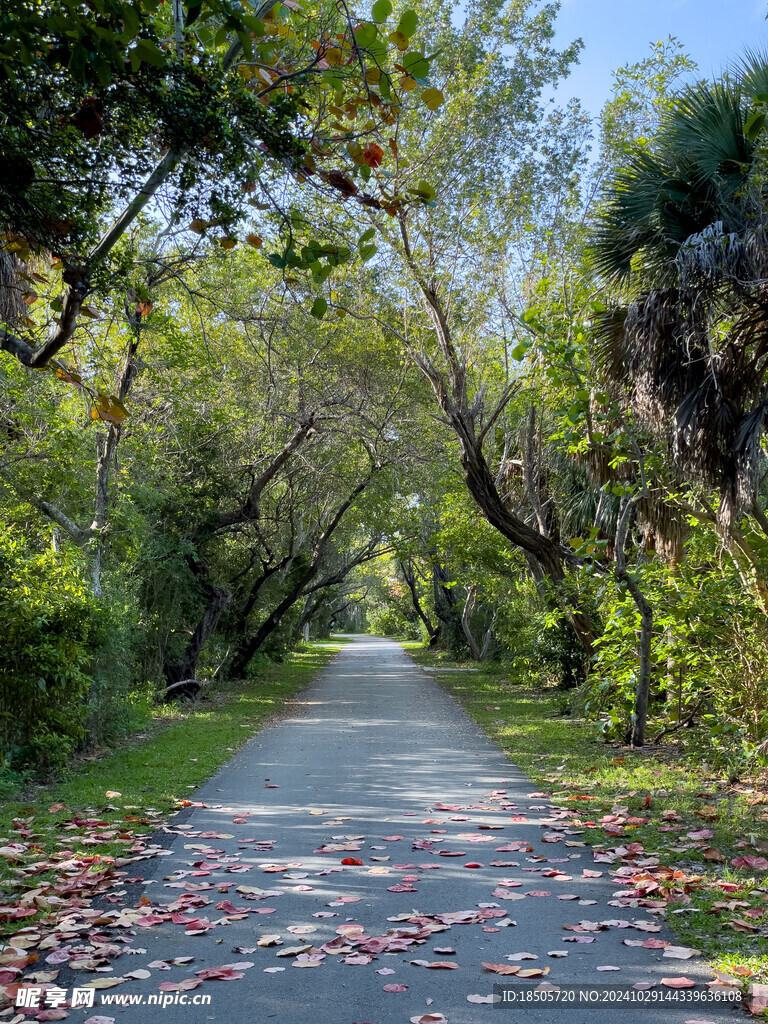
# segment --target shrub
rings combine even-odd
[[[87,700],[90,683],[89,667],[93,651],[103,638],[103,615],[99,604],[92,596],[80,573],[79,552],[30,551],[25,542],[7,533],[0,535],[0,634],[5,639],[0,649],[0,751],[11,768],[62,766],[85,733],[88,711]]]

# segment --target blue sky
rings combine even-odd
[[[594,115],[610,95],[612,70],[647,56],[650,42],[676,36],[697,64],[703,77],[717,74],[724,64],[748,47],[768,49],[768,22],[764,19],[768,9],[768,0],[562,0],[562,7],[558,20],[557,42],[562,45],[580,36],[585,44],[580,63],[557,94],[560,100],[575,94]]]

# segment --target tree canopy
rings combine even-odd
[[[757,764],[768,730],[759,690],[768,668],[768,532],[765,449],[766,57],[755,53],[715,81],[699,80],[680,43],[656,44],[641,64],[621,69],[596,131],[578,100],[554,102],[581,45],[555,46],[556,7],[525,0],[474,0],[460,10],[441,0],[411,8],[381,0],[358,12],[340,4],[61,0],[3,8],[0,50],[0,350],[1,618],[9,641],[0,657],[0,742],[12,768],[64,763],[75,751],[115,733],[119,702],[196,698],[210,679],[241,680],[309,636],[344,628],[420,638],[469,660],[500,660],[513,678],[561,688],[570,713],[590,719],[604,738],[639,745],[688,727],[726,759],[734,741]]]

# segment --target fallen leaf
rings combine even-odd
[[[663,956],[665,957],[679,959],[689,959],[694,956],[699,955],[701,951],[697,949],[672,945],[667,945],[664,949]]]
[[[516,975],[520,970],[519,966],[484,962],[482,962],[482,966],[487,970],[500,975]]]
[[[411,964],[425,967],[431,969],[441,969],[454,970],[459,968],[457,963],[445,961],[437,961],[431,962],[424,960],[411,960]]]

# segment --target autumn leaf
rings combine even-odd
[[[435,88],[428,88],[421,94],[421,99],[430,110],[435,111],[444,103],[444,96],[442,92]],[[489,710],[501,710],[497,707],[493,707]]]
[[[488,971],[502,975],[516,975],[520,970],[520,966],[483,962],[482,965]]]

